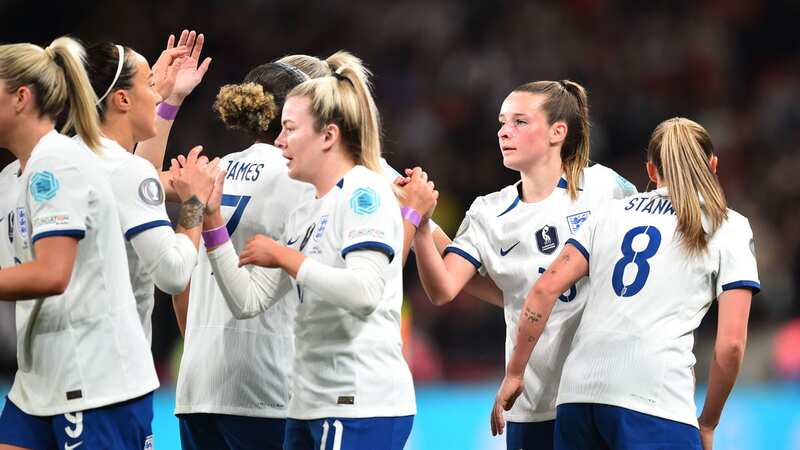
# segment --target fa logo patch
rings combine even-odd
[[[317,228],[317,232],[315,233],[313,237],[315,241],[319,241],[321,238],[325,230],[327,224],[329,220],[329,215],[322,215],[319,221],[319,227]]]
[[[40,202],[52,199],[56,194],[60,187],[58,181],[52,173],[48,171],[43,171],[32,174],[30,185],[30,191],[35,201]]]
[[[591,211],[586,211],[571,215],[566,217],[571,233],[575,234],[583,223],[589,218]]]
[[[535,234],[538,248],[543,254],[552,254],[558,246],[559,244],[556,226],[545,225],[544,227],[538,230]]]
[[[353,193],[350,200],[350,207],[357,215],[365,215],[373,213],[380,207],[380,201],[374,190],[370,188],[358,188]]]

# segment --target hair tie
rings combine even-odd
[[[55,50],[50,46],[49,46],[43,50],[46,56],[52,60],[55,60]]]
[[[117,81],[121,73],[124,63],[124,48],[120,45],[114,45],[117,49],[119,54],[117,67],[115,75],[110,85],[106,91],[102,96],[97,99],[96,105],[99,105],[106,97],[110,93]]]
[[[558,82],[563,89],[569,91],[569,90],[565,81],[563,80],[559,80]]]

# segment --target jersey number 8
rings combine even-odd
[[[628,231],[624,236],[621,247],[621,251],[623,256],[615,265],[612,278],[612,286],[616,294],[621,297],[630,297],[636,295],[644,286],[649,276],[650,270],[648,259],[654,256],[661,244],[661,233],[657,228],[650,226],[638,226]],[[632,247],[633,241],[635,237],[642,234],[646,234],[649,238],[648,243],[645,249],[639,252],[635,251]],[[636,265],[636,275],[632,283],[628,285],[624,284],[623,277],[626,267],[631,263]]]

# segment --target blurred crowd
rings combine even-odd
[[[514,182],[518,174],[503,168],[497,142],[497,116],[502,99],[517,85],[534,80],[571,78],[589,90],[593,159],[614,169],[645,191],[644,149],[654,125],[671,116],[686,116],[703,124],[710,132],[720,158],[719,173],[731,207],[748,216],[754,231],[763,292],[754,298],[750,343],[742,375],[745,380],[800,379],[800,325],[792,320],[800,317],[800,175],[800,48],[790,33],[800,17],[800,6],[793,2],[741,0],[646,2],[595,0],[480,2],[439,1],[331,0],[301,4],[282,1],[173,0],[109,3],[82,1],[53,4],[44,16],[32,2],[0,1],[0,11],[5,23],[0,40],[44,43],[61,34],[71,34],[86,41],[107,40],[127,45],[154,60],[170,34],[189,27],[206,34],[205,54],[215,59],[203,83],[182,106],[170,139],[168,158],[201,143],[212,156],[240,150],[249,144],[245,136],[226,131],[210,109],[219,86],[240,81],[250,68],[289,53],[306,53],[324,57],[341,48],[359,55],[373,71],[376,98],[384,120],[384,152],[393,167],[424,166],[442,194],[435,218],[452,237],[472,199]],[[408,358],[418,381],[474,380],[497,376],[502,372],[504,327],[502,310],[465,296],[446,307],[431,306],[421,288],[411,260],[406,271],[406,336]],[[163,295],[154,316],[154,352],[164,380],[174,375],[181,343],[168,298]],[[4,304],[0,314],[0,375],[11,376],[14,364],[13,309]],[[709,359],[716,320],[712,310],[697,334],[698,375],[701,380]],[[1,165],[10,162],[10,153],[0,152]]]

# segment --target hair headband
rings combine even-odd
[[[275,62],[273,63],[296,76],[301,82],[309,80],[310,78],[306,73],[300,70],[296,67],[282,62]]]
[[[96,103],[98,105],[102,102],[111,91],[116,83],[121,73],[124,63],[124,48],[118,44],[114,46],[117,48],[119,56],[118,61],[116,73],[110,85],[105,93],[100,97],[98,99]]]

